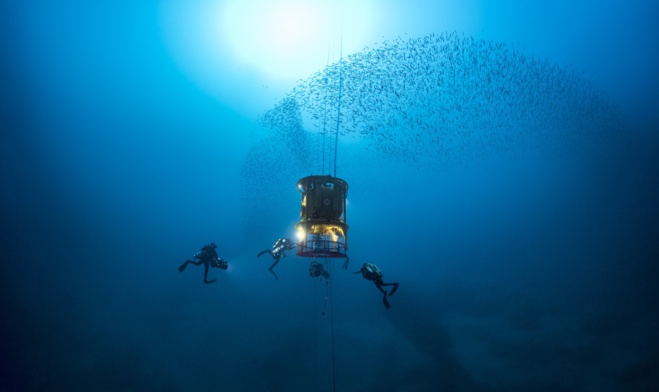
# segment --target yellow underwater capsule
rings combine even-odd
[[[302,196],[300,216],[300,222],[295,225],[299,241],[297,255],[303,257],[326,258],[345,258],[348,247],[347,234],[348,227],[346,217],[346,205],[348,185],[346,181],[329,175],[312,175],[299,180],[296,187]]]

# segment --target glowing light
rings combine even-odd
[[[298,0],[278,1],[234,0],[227,3],[223,11],[223,31],[236,55],[243,61],[256,66],[266,72],[278,76],[297,75],[308,66],[308,61],[301,61],[303,56],[312,56],[322,47],[322,54],[316,56],[316,60],[325,60],[326,56],[332,14],[323,2]]]
[[[329,2],[302,0],[285,0],[273,1],[251,0],[229,0],[223,10],[222,15],[223,35],[229,39],[230,44],[236,55],[244,61],[272,75],[282,77],[297,77],[306,76],[326,65],[330,47],[335,51],[334,61],[338,61],[339,42],[341,31],[347,18],[343,18],[343,14],[359,17],[358,29],[350,28],[350,40],[361,39],[369,25],[369,17],[372,13],[364,2],[352,2],[345,12],[341,11],[342,2]]]
[[[336,0],[332,1],[306,0],[163,0],[160,11],[163,38],[166,46],[183,71],[197,84],[208,93],[233,107],[252,115],[254,110],[259,113],[271,105],[274,98],[280,97],[297,81],[339,60],[339,49],[342,41],[344,55],[360,51],[367,42],[372,42],[373,29],[380,8],[372,5],[372,0]]]

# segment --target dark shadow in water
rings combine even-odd
[[[442,317],[437,314],[441,306],[419,300],[424,295],[402,294],[397,297],[388,318],[391,323],[401,332],[418,351],[423,353],[433,360],[432,366],[418,368],[411,371],[406,377],[422,383],[423,387],[433,390],[450,391],[491,391],[491,389],[474,379],[453,351],[453,342],[446,328],[436,321]],[[383,390],[387,390],[386,386],[380,386]]]

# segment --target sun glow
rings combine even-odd
[[[300,50],[307,49],[321,42],[326,43],[329,38],[330,29],[329,12],[318,5],[313,6],[309,3],[300,2],[299,4],[290,3],[285,7],[277,8],[269,15],[262,31],[265,47],[274,55],[278,53],[287,54],[293,54]]]
[[[234,0],[227,3],[222,14],[223,35],[228,38],[230,46],[239,59],[268,73],[277,76],[299,75],[309,69],[310,59],[321,64],[327,59],[327,49],[333,33],[338,33],[339,29],[337,17],[325,3],[299,0],[277,1],[268,2],[253,0]]]
[[[186,73],[207,92],[243,111],[266,107],[271,104],[273,97],[280,96],[299,80],[307,77],[331,63],[338,62],[342,46],[344,56],[363,49],[368,35],[374,33],[374,25],[378,19],[377,9],[371,5],[372,0],[240,0],[163,0],[161,7],[161,19],[165,43],[175,59]]]

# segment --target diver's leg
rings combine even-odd
[[[390,305],[387,299],[387,295],[385,291],[385,294],[383,296],[383,302],[386,308],[389,309],[390,307]]]
[[[349,257],[346,257],[346,259],[343,265],[342,264],[342,269],[347,270],[348,268],[349,261]]]
[[[382,283],[382,286],[394,286],[392,290],[390,291],[388,295],[390,296],[394,294],[398,288],[399,284],[400,283]]]
[[[191,263],[195,265],[200,265],[201,263],[201,261],[196,262],[192,260],[187,260],[179,267],[178,268],[179,272],[183,272],[189,263]]]
[[[375,284],[379,291],[380,290],[383,294],[383,302],[386,308],[389,309],[390,307],[390,305],[387,299],[387,291],[382,288],[383,282],[380,280],[376,281],[375,280]]]
[[[272,255],[272,254],[270,250],[268,249],[266,250],[265,250],[257,254],[257,257],[261,257],[260,256],[266,253],[270,253],[271,257]]]
[[[203,263],[205,264],[204,279],[204,283],[208,284],[213,283],[218,279],[214,279],[209,281],[207,278],[207,276],[209,268],[209,263]]]
[[[272,273],[275,277],[277,281],[278,279],[277,275],[274,271],[273,268],[278,264],[279,260],[279,258],[275,258],[275,260],[271,266],[269,267],[268,271]]]
[[[383,282],[380,280],[374,282],[379,291],[380,291],[386,295],[388,293],[382,288]]]

